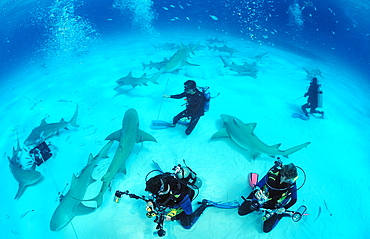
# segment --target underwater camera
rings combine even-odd
[[[255,196],[253,198],[251,202],[250,209],[253,210],[259,210],[261,208],[264,203],[268,201],[268,197],[264,194],[262,190],[258,190],[255,192]]]
[[[126,193],[123,192],[118,190],[115,192],[115,195],[113,201],[117,203],[119,203],[121,199],[121,196]]]
[[[307,209],[306,206],[303,205],[301,206],[296,210],[292,216],[292,220],[295,222],[296,222],[300,221],[302,217]]]
[[[155,236],[164,237],[166,235],[166,231],[162,229],[158,229],[160,230],[153,232],[154,237]]]
[[[39,166],[46,161],[53,155],[48,145],[44,141],[37,146],[31,150],[29,152],[30,157],[32,158],[37,166]]]

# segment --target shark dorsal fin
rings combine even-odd
[[[252,132],[254,131],[257,125],[257,123],[249,123],[247,124],[246,124],[250,129]]]
[[[44,126],[48,124],[46,122],[44,118],[41,122],[40,126]]]
[[[130,71],[127,76],[128,77],[132,77],[132,72]]]
[[[281,146],[281,143],[278,144],[270,146],[271,147],[277,149]]]
[[[146,73],[145,73],[140,77],[142,78],[146,78]]]
[[[93,162],[94,158],[92,154],[90,153],[88,160],[88,164],[91,164]]]

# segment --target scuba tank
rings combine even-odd
[[[321,85],[318,89],[318,108],[322,108],[323,106],[323,92],[321,88]]]
[[[208,85],[207,87],[198,87],[201,91],[202,92],[205,99],[204,106],[204,112],[208,112],[210,107],[210,101],[211,97]]]
[[[174,174],[176,177],[178,179],[183,183],[193,189],[198,189],[202,186],[202,182],[200,178],[196,176],[197,174],[187,166],[181,166],[179,163],[176,167],[175,165],[173,169],[174,170]]]

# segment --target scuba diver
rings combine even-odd
[[[174,95],[163,95],[164,98],[169,98],[180,99],[186,97],[186,109],[181,112],[173,118],[173,121],[171,127],[175,127],[179,120],[183,118],[190,118],[190,122],[187,126],[185,133],[187,135],[192,134],[191,133],[199,121],[200,117],[204,115],[204,106],[207,100],[202,92],[197,89],[196,82],[192,80],[189,80],[184,83],[184,92],[180,94]]]
[[[216,202],[204,199],[197,204],[202,204],[193,213],[192,202],[198,195],[202,182],[195,172],[187,166],[184,159],[185,166],[178,165],[173,168],[174,172],[170,173],[168,172],[164,173],[157,163],[153,161],[157,169],[149,172],[146,177],[146,186],[145,191],[150,192],[149,197],[141,196],[124,191],[116,190],[114,201],[119,204],[122,195],[126,195],[132,198],[142,200],[146,202],[147,218],[154,218],[154,221],[157,225],[154,235],[161,237],[165,236],[166,232],[163,225],[165,221],[170,221],[179,220],[184,229],[189,229],[194,225],[206,208],[211,206],[223,209],[234,209],[239,208],[240,204],[236,201],[228,202]],[[160,174],[153,177],[147,180],[150,173],[158,171]],[[195,196],[195,190],[197,190],[197,194]]]
[[[157,175],[147,180],[145,191],[152,193],[152,200],[148,200],[146,208],[148,212],[150,212],[159,207],[169,208],[170,210],[165,217],[164,221],[170,221],[179,220],[182,226],[186,229],[190,229],[195,223],[203,212],[208,206],[212,206],[207,200],[203,200],[195,212],[193,212],[192,205],[192,200],[194,199],[195,191],[185,182],[193,179],[193,185],[199,184],[199,179],[197,180],[193,172],[186,172],[182,171],[183,179],[182,181],[176,174],[168,173]],[[184,169],[178,166],[180,171]],[[195,188],[199,188],[196,185]]]
[[[280,160],[275,162],[275,164],[261,180],[254,186],[253,190],[244,202],[243,202],[238,210],[238,214],[241,216],[246,215],[254,211],[265,211],[263,230],[266,233],[270,232],[277,224],[284,215],[286,215],[285,211],[296,203],[297,199],[297,192],[296,179],[298,178],[297,167],[292,163],[285,165],[283,165]]]
[[[318,113],[322,115],[323,118],[324,116],[324,111],[320,111],[316,110],[319,104],[319,94],[322,94],[322,91],[319,90],[320,86],[321,86],[318,82],[317,78],[313,78],[311,82],[307,92],[304,94],[304,98],[308,96],[307,103],[301,106],[301,108],[305,115],[307,120],[309,119],[309,114],[308,116],[307,108],[310,108],[310,112],[311,114],[316,113]]]

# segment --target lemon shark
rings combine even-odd
[[[257,78],[258,69],[257,68],[256,62],[249,64],[246,61],[243,65],[239,65],[233,62],[230,65],[221,55],[220,57],[221,59],[224,64],[224,67],[226,67],[233,71],[237,72],[238,75],[244,75],[250,76],[255,79]]]
[[[229,47],[225,44],[223,44],[225,45],[221,47],[217,46],[211,46],[207,45],[209,49],[213,49],[214,51],[218,50],[216,51],[222,52],[229,53],[229,55],[233,55],[235,53],[239,53],[239,51],[233,48]]]
[[[198,43],[194,45],[190,45],[186,46],[182,45],[181,46],[178,50],[168,61],[160,71],[162,73],[167,73],[177,71],[183,66],[198,66],[200,65],[190,63],[187,61],[187,57],[188,59],[190,53],[194,53],[194,52],[199,45],[200,43],[199,41]]]
[[[109,141],[94,158],[92,154],[89,155],[88,164],[83,168],[78,177],[73,173],[70,189],[62,199],[53,214],[50,223],[50,230],[55,231],[59,230],[68,224],[75,216],[88,214],[92,212],[97,208],[93,207],[88,207],[82,204],[83,199],[85,195],[87,189],[89,185],[96,181],[91,176],[96,165],[98,161],[102,158],[108,158],[107,153],[111,147],[114,141]]]
[[[21,157],[22,151],[19,144],[19,140],[18,138],[17,149],[13,149],[13,154],[11,158],[8,155],[9,166],[13,175],[13,176],[19,184],[17,193],[16,194],[15,199],[19,199],[22,195],[27,187],[36,183],[41,179],[41,173],[37,171],[34,170],[35,166],[31,169],[26,169],[28,170],[23,169],[19,162]]]
[[[247,150],[251,153],[253,159],[255,159],[261,154],[266,154],[272,157],[279,155],[283,156],[287,158],[291,154],[303,148],[307,147],[311,143],[309,142],[284,150],[280,150],[279,148],[281,144],[277,144],[272,146],[268,146],[263,142],[254,134],[254,130],[257,124],[253,123],[246,124],[242,122],[242,121],[235,117],[224,114],[222,114],[221,117],[224,127],[213,135],[211,139],[224,138],[231,138],[232,141],[240,147]]]
[[[147,84],[149,81],[155,84],[158,84],[157,80],[161,74],[162,73],[157,73],[151,77],[149,79],[146,74],[145,72],[140,78],[134,77],[132,76],[132,72],[130,71],[127,76],[121,78],[116,81],[117,85],[118,84],[114,89],[115,90],[125,85],[130,85],[134,88],[139,85],[143,85],[147,86]]]
[[[122,128],[119,130],[109,135],[105,140],[114,140],[119,142],[117,149],[113,158],[105,175],[101,178],[102,184],[100,191],[97,196],[87,201],[96,201],[97,207],[101,206],[104,194],[108,188],[111,182],[117,173],[121,172],[126,175],[126,165],[125,163],[131,152],[135,144],[140,142],[147,141],[152,141],[157,142],[155,138],[149,134],[139,129],[139,121],[138,114],[136,110],[130,107],[125,113],[122,123]]]
[[[62,118],[59,123],[49,123],[51,124],[46,123],[45,119],[43,119],[40,125],[32,130],[31,134],[28,136],[24,143],[27,146],[35,145],[54,135],[58,133],[60,129],[64,129],[63,128],[68,130],[67,126],[71,125],[75,127],[79,127],[79,126],[76,122],[78,115],[78,106],[77,104],[75,112],[71,120],[67,122]]]

